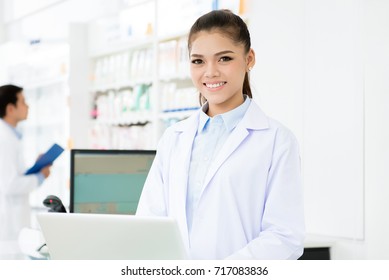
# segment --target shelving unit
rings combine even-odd
[[[123,1],[117,15],[104,18],[100,18],[83,25],[78,25],[70,29],[70,47],[76,51],[70,53],[72,62],[70,72],[71,116],[76,115],[83,117],[71,120],[71,137],[76,148],[115,149],[155,149],[164,129],[173,123],[186,118],[199,108],[198,94],[190,79],[187,46],[187,33],[194,21],[201,15],[220,6],[229,8],[235,12],[239,11],[242,0],[226,1],[202,0],[145,0],[141,1]],[[83,62],[89,66],[84,67]]]
[[[192,22],[201,14],[212,9],[215,1],[197,1],[196,9],[184,9],[187,14],[179,13],[172,20],[171,15],[172,9],[194,6],[193,1],[180,1],[151,0],[147,1],[138,1],[123,8],[123,12],[116,17],[99,20],[88,25],[89,67],[91,111],[90,147],[106,149],[155,149],[158,141],[166,127],[177,121],[184,119],[199,107],[197,92],[190,79],[186,36]],[[170,9],[169,13],[165,12]]]
[[[24,94],[29,105],[29,115],[27,120],[19,124],[23,134],[23,146],[25,159],[28,166],[32,166],[39,154],[44,153],[53,143],[57,143],[66,149],[68,145],[67,140],[69,136],[69,116],[68,97],[69,93],[68,89],[69,49],[67,44],[44,44],[40,45],[23,45],[25,57],[19,63],[13,64],[8,66],[8,78],[9,82],[24,87]],[[30,204],[35,208],[43,208],[42,202],[45,197],[50,194],[65,198],[64,203],[67,203],[66,199],[68,190],[67,184],[69,177],[69,160],[66,151],[53,165],[50,176],[39,189],[33,192],[30,196]]]
[[[135,44],[127,50],[112,53],[91,58],[91,66],[92,71],[90,76],[92,100],[91,117],[94,120],[91,132],[91,148],[114,149],[144,149],[151,148],[153,144],[152,140],[146,139],[145,135],[150,135],[151,129],[151,124],[155,122],[152,109],[151,95],[154,86],[152,68],[153,60],[153,53],[152,44]]]

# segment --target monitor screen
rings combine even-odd
[[[155,156],[155,151],[147,150],[87,150],[75,149],[71,151],[71,172],[70,195],[70,205],[69,209],[71,213],[92,213],[115,214],[135,214],[140,196],[147,176]]]

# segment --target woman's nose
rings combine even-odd
[[[219,71],[217,65],[214,63],[208,63],[207,66],[206,70],[205,75],[207,78],[217,77],[219,75]]]

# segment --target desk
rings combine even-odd
[[[312,235],[308,235],[305,240],[304,245],[304,251],[303,255],[298,260],[331,260],[331,249],[335,244],[334,239],[326,237]],[[23,253],[30,259],[48,259],[48,254],[47,247],[42,248],[42,250],[38,251],[37,250],[44,242],[43,236],[39,230],[24,228],[19,237],[19,244]]]
[[[330,238],[326,237],[319,236],[313,235],[307,235],[306,239],[304,243],[304,251],[303,255],[298,259],[301,260],[330,260],[331,258],[331,247],[333,247],[335,243],[335,241]]]
[[[19,236],[18,244],[21,251],[28,259],[37,260],[43,260],[48,259],[48,254],[46,246],[42,246],[45,242],[42,234],[40,230],[28,228],[23,228],[20,233]]]

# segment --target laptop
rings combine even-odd
[[[187,259],[187,253],[177,223],[173,218],[163,217],[143,217],[127,215],[105,214],[67,213],[37,213],[37,219],[47,245],[50,259],[55,260],[151,260],[172,260]]]

